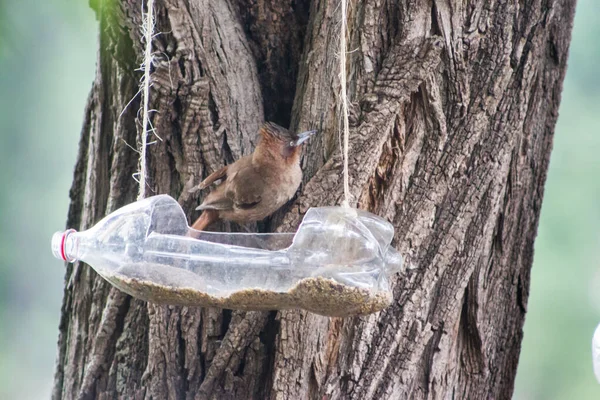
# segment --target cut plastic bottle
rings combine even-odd
[[[593,337],[592,344],[592,355],[593,367],[594,373],[598,382],[600,383],[600,323],[595,330]]]
[[[327,316],[363,315],[379,311],[391,303],[390,276],[402,270],[402,256],[390,245],[394,232],[392,225],[376,215],[360,210],[337,207],[310,208],[296,233],[281,233],[263,234],[200,232],[189,228],[183,211],[175,199],[167,195],[157,195],[128,205],[110,214],[90,229],[82,232],[71,230],[55,233],[52,239],[53,255],[68,262],[84,261],[114,286],[139,299],[161,304],[216,307],[245,310],[269,310],[299,308]]]

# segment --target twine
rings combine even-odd
[[[349,124],[348,111],[347,92],[346,87],[347,83],[346,70],[346,41],[347,19],[347,0],[341,0],[341,20],[340,43],[340,53],[339,57],[340,65],[340,74],[339,74],[341,89],[340,93],[342,109],[343,133],[343,148],[342,152],[343,166],[343,181],[344,199],[341,206],[350,207],[349,203],[351,198],[349,183],[349,168],[348,164],[349,152]]]
[[[142,127],[141,144],[139,162],[139,170],[138,174],[139,184],[138,200],[145,198],[146,192],[147,162],[147,156],[146,152],[148,144],[148,128],[150,124],[149,119],[149,105],[150,73],[150,69],[152,62],[152,40],[154,33],[154,0],[147,0],[147,11],[144,15],[142,28],[145,45],[144,58],[142,66],[144,73],[141,84],[142,106],[141,104],[142,120]]]

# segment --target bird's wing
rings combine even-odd
[[[225,197],[221,197],[223,198],[218,198],[211,201],[208,199],[201,204],[201,205],[196,208],[196,210],[221,210],[219,211],[227,210],[231,210],[233,207],[233,203],[230,198]]]
[[[201,205],[196,208],[196,210],[229,210],[233,209],[234,204],[232,200],[225,189],[224,185],[221,185],[215,190],[210,193],[205,199]]]
[[[235,209],[248,210],[253,208],[260,204],[264,187],[262,176],[254,168],[251,157],[245,157],[231,165],[227,173],[227,179],[208,195],[204,201],[197,209],[200,210],[212,209],[217,210],[231,210]]]
[[[224,166],[211,174],[198,185],[189,190],[189,192],[195,192],[195,191],[204,189],[212,184],[216,181],[224,178],[227,176],[228,166]]]
[[[237,170],[235,175],[228,179],[228,188],[226,195],[232,202],[235,208],[246,210],[255,207],[261,202],[264,185],[262,182],[262,177],[250,166]]]

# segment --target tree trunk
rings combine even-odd
[[[348,92],[351,103],[350,176],[353,204],[382,216],[396,225],[395,245],[413,268],[395,278],[393,306],[377,314],[359,318],[328,318],[301,311],[245,312],[211,309],[159,306],[132,299],[105,282],[90,267],[78,264],[67,267],[53,398],[208,399],[510,399],[513,388],[527,303],[533,249],[568,51],[575,1],[377,0],[350,2],[348,19]],[[153,192],[172,194],[194,220],[199,197],[186,191],[213,171],[254,150],[258,125],[265,119],[296,129],[319,129],[303,156],[304,182],[297,198],[259,229],[294,231],[307,207],[339,204],[342,196],[339,144],[338,65],[339,2],[319,0],[163,0],[156,3],[157,27],[151,94],[152,122],[162,140],[149,147],[149,183]],[[67,226],[84,230],[108,213],[136,199],[137,154],[131,149],[140,137],[138,85],[141,56],[141,2],[128,0],[90,0],[99,18],[100,46],[96,77],[88,102],[72,189]],[[237,229],[233,224],[222,224],[221,229]]]

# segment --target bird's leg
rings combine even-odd
[[[257,233],[256,230],[256,226],[254,225],[243,224],[239,224],[240,227],[243,232],[248,233]]]

